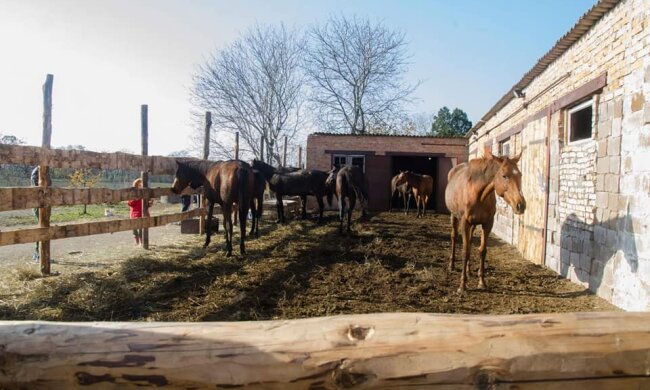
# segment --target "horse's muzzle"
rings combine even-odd
[[[516,214],[522,214],[524,213],[526,208],[526,204],[525,200],[522,199],[521,201],[516,204],[514,210]]]

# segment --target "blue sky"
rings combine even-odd
[[[105,151],[128,150],[139,152],[139,104],[149,104],[150,122],[150,154],[165,154],[189,147],[190,124],[188,95],[192,72],[212,51],[230,42],[254,23],[266,24],[283,22],[287,25],[302,28],[323,20],[333,14],[356,15],[382,21],[390,27],[403,31],[409,44],[410,67],[406,80],[423,82],[415,93],[416,102],[408,109],[413,112],[434,112],[444,105],[463,108],[475,122],[594,4],[594,0],[451,0],[373,1],[369,0],[323,1],[229,1],[115,0],[95,1],[73,0],[0,0],[0,133],[17,135],[32,145],[40,145],[42,105],[41,87],[47,73],[55,74],[52,145],[82,144],[91,150]]]

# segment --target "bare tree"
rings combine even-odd
[[[383,128],[395,117],[402,113],[404,103],[408,101],[416,86],[409,85],[401,79],[407,68],[406,45],[403,33],[391,30],[380,23],[372,23],[367,19],[340,17],[331,17],[325,24],[312,27],[309,31],[309,49],[306,56],[305,67],[311,87],[311,100],[317,113],[316,117],[327,130],[334,131],[349,131],[354,134],[362,134],[378,128]]]
[[[290,141],[294,138],[300,126],[304,79],[300,66],[304,47],[303,40],[296,32],[281,25],[274,27],[254,26],[232,44],[216,52],[206,63],[199,67],[194,77],[194,85],[192,91],[192,99],[196,109],[212,111],[215,130],[211,137],[214,141],[212,145],[217,156],[230,157],[229,149],[233,148],[228,136],[224,137],[218,134],[223,132],[232,134],[238,130],[242,143],[239,150],[244,154],[249,153],[258,158],[261,156],[261,140],[264,140],[264,154],[266,161],[281,164],[282,141],[286,135]]]

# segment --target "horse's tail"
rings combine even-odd
[[[349,177],[348,180],[348,185],[352,188],[360,202],[361,203],[364,214],[367,208],[368,200],[367,192],[362,188],[364,184],[358,185],[360,184],[356,183],[353,177]]]

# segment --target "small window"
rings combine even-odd
[[[569,143],[570,143],[592,138],[592,118],[593,108],[592,99],[568,110],[568,125]]]
[[[502,156],[510,156],[510,138],[509,138],[505,140],[504,140],[499,143],[499,154]]]
[[[332,162],[333,166],[340,168],[345,165],[351,165],[360,167],[365,173],[365,156],[361,155],[333,155]]]

